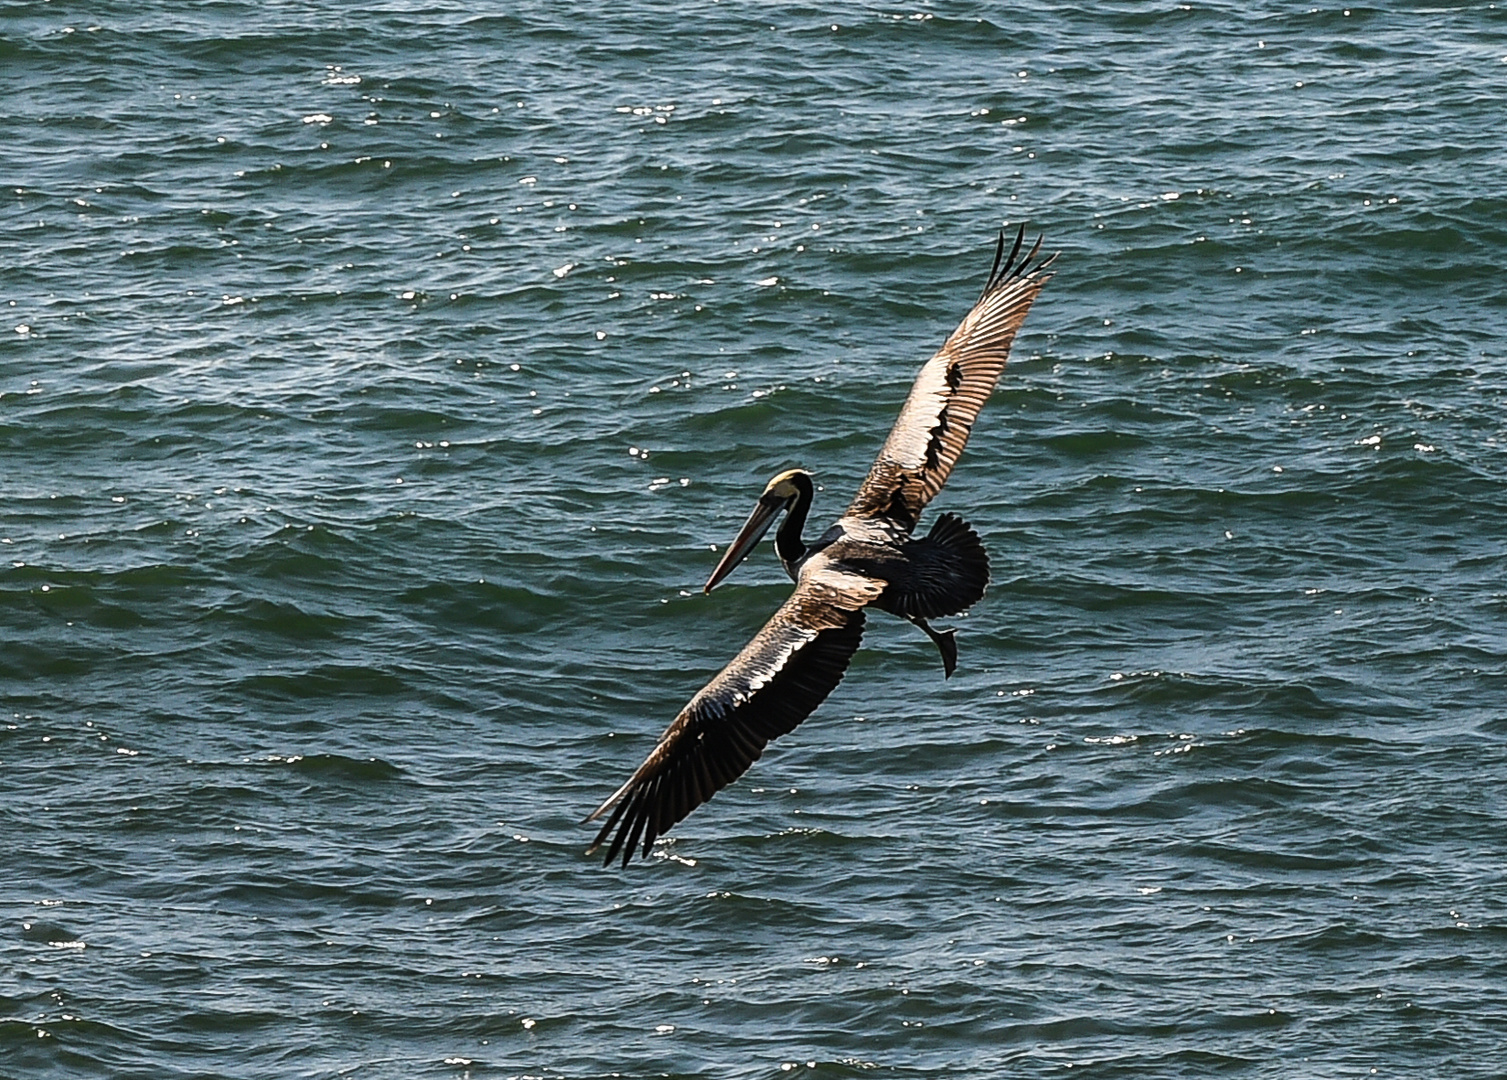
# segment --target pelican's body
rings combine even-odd
[[[1002,373],[1015,334],[1048,275],[1042,272],[1051,259],[1033,266],[1040,242],[1017,264],[1023,231],[1002,267],[1003,238],[982,297],[943,346],[922,368],[891,432],[860,490],[841,518],[809,547],[802,537],[815,490],[809,473],[796,468],[775,475],[706,584],[708,592],[750,554],[781,512],[787,516],[776,534],[775,550],[797,588],[748,645],[686,705],[633,776],[587,819],[592,820],[617,806],[589,850],[609,840],[606,862],[621,854],[625,866],[641,843],[646,856],[656,838],[743,773],[772,739],[791,730],[820,704],[841,679],[860,641],[867,607],[873,606],[913,622],[937,644],[948,677],[957,664],[953,630],[934,631],[926,620],[958,614],[981,598],[989,580],[987,556],[975,532],[955,514],[940,515],[925,536],[914,536],[922,509],[942,487],[965,444],[975,418]]]

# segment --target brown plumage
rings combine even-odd
[[[1021,232],[1002,268],[1003,239],[1001,235],[993,271],[978,302],[935,355],[922,368],[881,451],[847,511],[848,515],[883,516],[913,529],[924,506],[941,490],[963,449],[982,406],[993,391],[1004,368],[1014,336],[1046,278],[1039,275],[1051,259],[1028,271],[1040,248],[1040,238],[1019,265],[1014,262],[1025,234]]]
[[[888,438],[844,517],[809,548],[800,538],[815,490],[808,472],[795,468],[773,477],[737,539],[730,545],[705,587],[708,592],[748,555],[782,510],[787,515],[776,535],[775,549],[797,587],[751,642],[683,708],[634,775],[587,818],[589,822],[612,810],[587,853],[607,844],[606,864],[620,855],[625,867],[637,850],[647,857],[653,841],[749,768],[769,741],[791,731],[823,701],[842,678],[862,636],[866,607],[872,605],[915,623],[938,645],[948,677],[957,663],[953,631],[934,631],[925,620],[959,614],[981,597],[988,582],[988,558],[975,532],[957,515],[941,514],[925,537],[911,537],[924,507],[945,483],[1005,365],[1013,338],[1049,274],[1043,273],[1052,260],[1036,261],[1041,240],[1017,263],[1024,233],[1022,228],[1007,259],[1001,235],[993,269],[978,302],[919,373]]]

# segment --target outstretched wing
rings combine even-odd
[[[646,857],[655,839],[744,773],[771,740],[794,729],[840,682],[863,634],[864,606],[881,595],[884,583],[828,565],[818,556],[805,568],[795,591],[746,647],[689,702],[661,736],[657,746],[630,779],[585,820],[592,821],[617,805],[587,853],[594,852],[611,838],[603,865],[620,855],[626,867],[639,844]]]
[[[994,266],[981,297],[939,351],[921,369],[892,430],[847,513],[851,515],[887,517],[913,530],[924,507],[942,488],[966,444],[972,426],[1003,371],[1013,339],[1037,294],[1051,275],[1042,273],[1055,256],[1032,265],[1040,249],[1040,238],[1025,257],[1017,262],[1024,234],[1023,226],[1008,259],[1003,259],[1005,237],[1001,233]]]

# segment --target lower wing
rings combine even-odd
[[[865,606],[881,594],[884,583],[830,566],[807,566],[795,591],[746,647],[686,705],[633,776],[585,820],[592,821],[613,810],[587,854],[607,844],[604,866],[620,855],[625,867],[638,847],[646,857],[655,839],[744,773],[759,758],[768,742],[796,728],[830,693],[841,680],[862,637]]]

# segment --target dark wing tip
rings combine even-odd
[[[1025,238],[1025,227],[1022,223],[1019,227],[1008,257],[1004,257],[1005,231],[1000,230],[994,262],[981,295],[980,301],[1013,280],[1038,274],[1055,262],[1060,252],[1056,252],[1036,262],[1045,236],[1040,233],[1024,258],[1017,260]]]
[[[629,805],[631,798],[619,798],[622,794],[621,790],[615,798],[617,802],[613,812],[584,853],[589,856],[595,854],[602,846],[617,825]],[[621,838],[611,845],[604,861],[604,866],[609,864],[617,853]],[[585,820],[589,822],[596,818],[612,804],[611,799]]]

